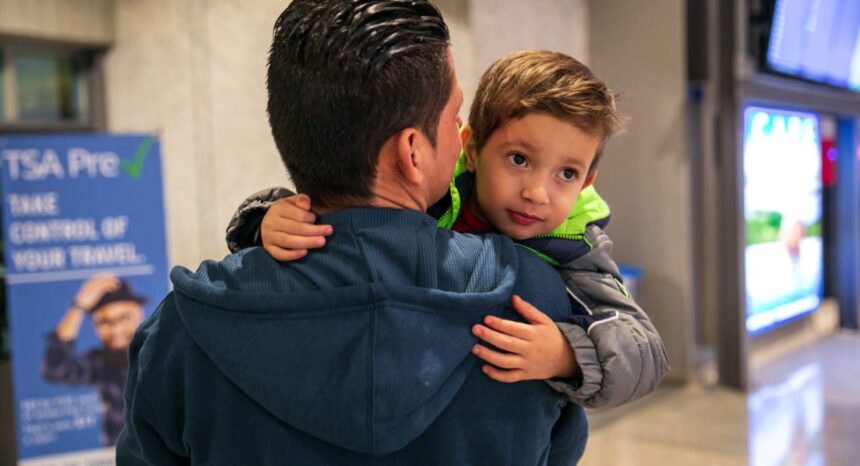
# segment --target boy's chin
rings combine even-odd
[[[538,229],[533,229],[521,227],[511,226],[506,226],[499,230],[502,234],[514,240],[520,241],[530,239],[545,233]]]

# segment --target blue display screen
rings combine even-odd
[[[860,0],[776,0],[767,54],[767,65],[775,71],[860,92]]]
[[[823,267],[821,154],[820,120],[816,114],[747,106],[744,112],[744,141],[743,154],[745,227],[746,231],[745,266],[745,280],[747,313],[746,324],[748,332],[756,334],[816,309],[821,303]]]

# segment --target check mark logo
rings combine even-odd
[[[155,142],[155,137],[149,137],[143,141],[136,151],[134,156],[133,161],[123,160],[121,162],[122,169],[133,179],[139,179],[142,173],[143,164],[150,149]]]

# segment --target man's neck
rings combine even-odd
[[[400,179],[392,177],[387,179],[378,175],[373,191],[373,196],[370,202],[371,206],[384,208],[407,209],[425,212],[429,206],[420,193],[415,192],[416,188],[405,183]]]
[[[342,203],[330,205],[314,205],[311,210],[315,215],[319,216],[342,210],[354,208],[379,208],[402,209],[413,210],[425,212],[427,208],[421,208],[420,204],[410,198],[398,197],[391,197],[383,195],[378,195],[364,202],[348,203]]]
[[[321,216],[333,212],[346,209],[350,207],[338,206],[324,206],[316,205],[311,207],[311,211],[317,216]]]

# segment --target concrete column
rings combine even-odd
[[[660,0],[645,2],[595,0],[588,3],[590,18],[588,40],[593,71],[621,95],[620,107],[631,119],[628,131],[609,144],[602,160],[596,187],[612,208],[613,216],[607,232],[615,240],[615,261],[641,266],[644,270],[641,286],[641,301],[664,339],[672,366],[669,379],[686,380],[690,377],[694,330],[694,308],[691,212],[691,170],[686,147],[687,123],[685,110],[687,86],[686,73],[685,3],[681,0]]]

